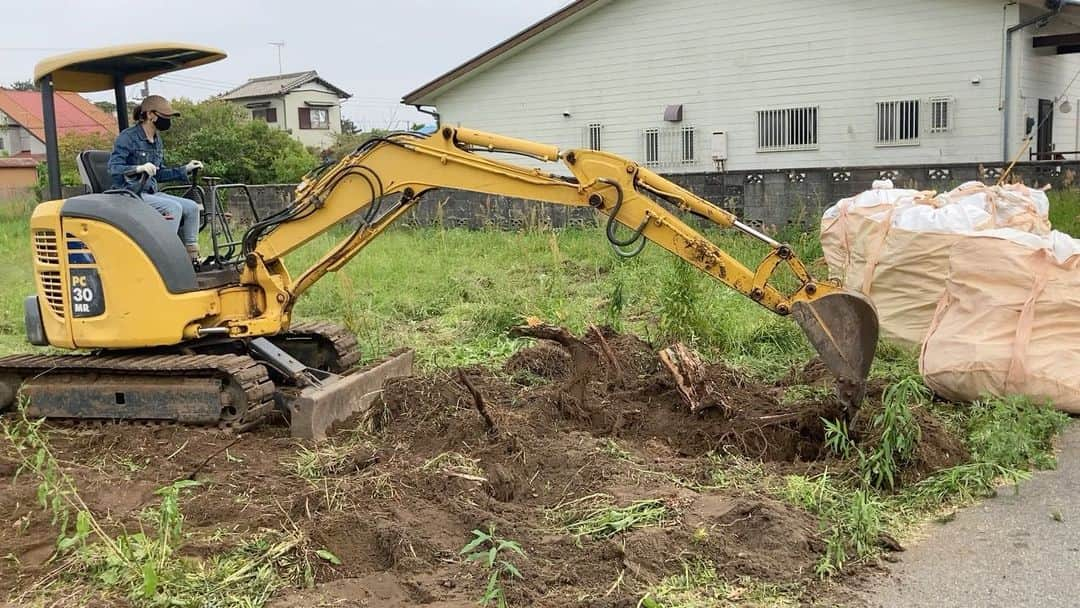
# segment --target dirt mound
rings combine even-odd
[[[531,374],[536,377],[548,380],[561,380],[569,375],[570,367],[570,357],[564,350],[556,345],[548,343],[542,343],[535,346],[519,350],[508,359],[504,366],[504,370],[511,375]]]
[[[465,561],[459,551],[480,529],[519,543],[528,556],[510,556],[524,576],[505,585],[512,606],[635,606],[643,588],[682,570],[688,560],[704,560],[730,579],[746,576],[778,584],[810,581],[824,548],[814,515],[762,495],[710,488],[708,481],[720,464],[706,456],[713,453],[743,456],[779,470],[819,465],[829,458],[822,420],[839,416],[839,406],[829,398],[787,405],[780,400],[785,387],[758,383],[723,365],[707,365],[703,371],[717,398],[715,407],[692,414],[651,346],[635,337],[602,329],[588,332],[582,340],[595,353],[597,366],[583,377],[582,393],[567,387],[580,374],[561,347],[543,342],[514,354],[501,371],[475,367],[395,380],[383,387],[383,411],[374,430],[343,431],[329,443],[298,455],[298,445],[280,428],[262,429],[230,445],[234,438],[209,430],[120,426],[89,430],[62,430],[53,434],[53,448],[69,468],[91,509],[112,529],[138,527],[140,509],[154,502],[153,489],[198,472],[201,487],[183,496],[184,524],[193,536],[183,554],[204,557],[225,547],[235,535],[295,526],[313,547],[330,552],[341,562],[317,561],[315,590],[289,591],[272,605],[473,606],[486,585],[486,571]],[[0,551],[19,560],[0,560],[0,591],[10,593],[42,573],[55,541],[55,530],[36,506],[34,482],[25,476],[0,496]],[[928,412],[918,412],[923,438],[910,480],[960,460],[963,450]],[[632,524],[610,533],[598,523],[605,516]],[[0,470],[14,472],[14,462],[0,454]],[[798,380],[816,377],[812,368]],[[870,400],[881,400],[878,386]]]

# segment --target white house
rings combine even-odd
[[[253,119],[263,120],[272,126],[285,130],[307,147],[327,148],[334,143],[334,135],[341,132],[341,116],[340,101],[352,96],[320,77],[314,70],[302,72],[254,78],[225,94],[221,98],[239,104],[250,112]]]
[[[1029,126],[1036,135],[1030,147],[1045,158],[1080,150],[1080,79],[1064,94],[1080,69],[1080,7],[1049,8],[1043,0],[797,0],[785,3],[740,0],[579,0],[405,96],[403,103],[435,107],[444,124],[459,124],[559,145],[598,148],[626,155],[670,173],[713,171],[723,162],[726,169],[768,169],[971,162],[999,163],[1020,153]]]

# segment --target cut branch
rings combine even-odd
[[[498,431],[493,419],[488,413],[485,402],[482,395],[471,382],[463,369],[458,369],[458,376],[472,396],[475,406],[482,418],[489,434],[496,435]]]
[[[614,353],[599,328],[594,325],[590,325],[590,329],[595,335],[608,362],[616,374],[618,378],[621,378],[623,373],[620,365]]]

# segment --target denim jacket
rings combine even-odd
[[[119,133],[108,161],[108,168],[112,178],[113,187],[137,186],[142,176],[127,179],[124,174],[133,170],[139,165],[149,162],[158,167],[157,175],[148,179],[143,192],[152,193],[158,191],[157,182],[181,181],[186,183],[188,179],[185,167],[164,167],[164,154],[161,133],[157,133],[153,142],[149,141],[141,124],[137,124]]]

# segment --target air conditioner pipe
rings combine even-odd
[[[1080,0],[1047,0],[1045,4],[1047,12],[1017,24],[1007,29],[1005,39],[1004,76],[1003,125],[1003,161],[1007,162],[1011,159],[1010,149],[1009,132],[1011,120],[1012,87],[1012,42],[1014,33],[1035,24],[1046,21],[1059,14],[1064,7],[1070,5],[1080,6]]]

